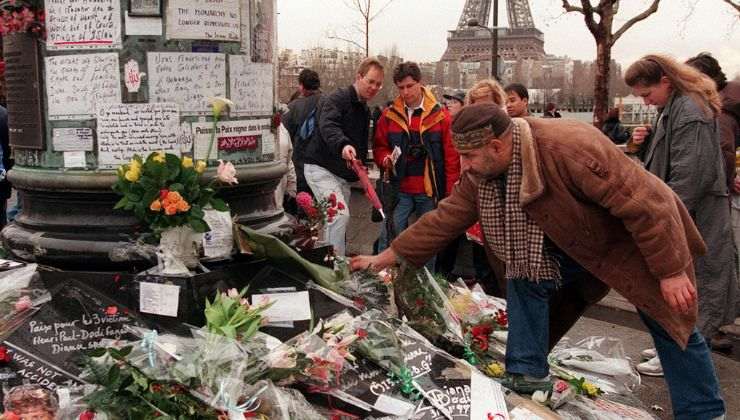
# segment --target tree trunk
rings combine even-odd
[[[609,78],[611,55],[611,46],[606,38],[600,37],[596,39],[597,46],[596,69],[594,88],[594,101],[593,124],[600,129],[608,114],[609,98]]]

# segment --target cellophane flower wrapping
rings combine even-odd
[[[582,378],[589,383],[597,387],[606,394],[613,394],[630,396],[640,383],[640,376],[634,369],[626,356],[621,342],[618,338],[599,336],[590,336],[572,345],[568,340],[562,340],[553,350],[548,358],[551,372],[566,380],[578,379]]]
[[[51,300],[51,295],[36,278],[37,264],[31,264],[7,271],[0,272],[0,341],[6,338],[26,320],[32,316],[43,304]]]
[[[425,267],[417,269],[403,263],[393,284],[394,298],[400,317],[405,317],[407,324],[433,343],[454,354],[460,353],[464,337],[460,320],[445,292],[449,286],[446,281],[440,278],[435,278]]]

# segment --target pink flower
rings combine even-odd
[[[565,392],[568,388],[569,386],[565,381],[559,380],[555,382],[554,387],[553,387],[556,392],[561,393]]]
[[[231,162],[224,162],[223,160],[219,160],[219,165],[217,169],[217,178],[221,181],[228,184],[238,184],[238,181],[235,176],[236,174],[236,170],[234,166]]]
[[[23,296],[17,300],[15,304],[15,309],[17,312],[21,312],[30,308],[32,303],[30,297],[28,296]]]
[[[227,295],[230,298],[237,298],[239,297],[239,293],[236,288],[232,288],[228,290]]]
[[[80,420],[94,420],[95,416],[95,412],[90,410],[87,410],[80,414],[79,419]]]
[[[305,211],[309,208],[313,208],[313,200],[310,194],[309,194],[305,192],[301,192],[297,194],[296,198],[296,202],[299,207]]]
[[[112,305],[113,306],[108,306],[106,309],[106,314],[109,316],[113,316],[117,314],[118,313],[118,309],[117,307]]]

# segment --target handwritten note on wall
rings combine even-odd
[[[86,54],[46,57],[46,87],[48,103],[48,115],[50,120],[67,119],[88,119],[94,116],[96,106],[106,103],[121,103],[121,95],[118,53],[100,53],[98,54]]]
[[[52,141],[54,151],[93,151],[93,134],[91,128],[54,128],[52,131]]]
[[[173,103],[150,103],[146,104],[112,104],[100,108],[97,117],[98,147],[98,166],[112,166],[125,163],[131,159],[135,153],[144,157],[154,151],[163,151],[180,155],[180,145],[178,141],[179,117],[177,105]]]
[[[47,50],[55,50],[89,48],[121,48],[121,16],[119,0],[46,0],[47,38]]]
[[[229,55],[230,83],[230,96],[235,105],[230,115],[271,115],[273,106],[273,65],[266,63],[252,63],[249,57],[245,55]]]
[[[193,123],[192,127],[194,138],[194,147],[193,151],[195,159],[204,159],[213,160],[218,159],[218,151],[247,151],[252,150],[257,153],[261,150],[259,146],[265,141],[274,142],[274,138],[270,130],[272,122],[268,119],[257,119],[255,120],[243,120],[221,121],[217,124],[217,134],[211,147],[210,142],[213,126],[212,122],[200,123]],[[210,146],[210,155],[208,152]]]
[[[182,114],[210,114],[207,98],[211,96],[224,96],[226,92],[225,75],[225,55],[216,53],[163,53],[149,52],[147,56],[149,75],[149,93],[151,102],[173,102],[179,104]]]
[[[239,0],[172,0],[168,2],[167,15],[167,39],[194,39],[230,41],[239,42],[241,38],[240,33],[240,15]]]

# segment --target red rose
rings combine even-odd
[[[167,189],[160,189],[159,195],[159,199],[162,200],[164,200],[167,196],[169,194],[169,190]]]
[[[106,308],[106,314],[109,316],[113,316],[117,314],[118,312],[118,308],[115,306],[111,305]]]
[[[358,328],[355,333],[358,337],[359,340],[366,338],[368,335],[367,331],[361,328]]]
[[[94,420],[95,418],[95,412],[90,410],[85,410],[87,411],[82,412],[79,417],[79,420]]]
[[[332,192],[329,196],[328,199],[332,207],[336,207],[337,203],[337,199],[336,194]]]
[[[120,274],[115,274],[113,278],[113,280],[116,284],[117,283],[120,281]]]
[[[345,206],[343,202],[338,202],[337,204],[337,208],[340,210],[344,210],[345,208]]]

